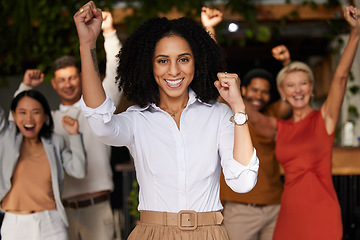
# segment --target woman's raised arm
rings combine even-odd
[[[359,10],[351,6],[345,8],[344,13],[344,17],[351,27],[350,36],[344,51],[341,57],[333,78],[331,84],[328,96],[321,108],[321,112],[325,122],[326,127],[328,134],[332,134],[335,131],[340,114],[341,107],[346,89],[347,82],[352,64],[357,51],[358,46],[360,37],[360,20],[359,18],[360,14]]]
[[[101,29],[102,19],[102,10],[96,7],[93,1],[87,3],[76,12],[73,18],[75,22],[79,38],[80,46],[81,68],[82,85],[83,97],[84,101],[88,107],[95,108],[101,105],[105,101],[106,97],[101,81],[98,67],[96,49],[96,41]]]

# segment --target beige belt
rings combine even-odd
[[[221,225],[223,220],[223,216],[220,211],[208,212],[198,212],[190,210],[183,210],[177,213],[164,212],[150,211],[140,211],[140,223],[149,224],[153,224],[167,226],[177,226],[181,230],[195,230],[198,226],[202,226]]]

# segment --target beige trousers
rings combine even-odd
[[[114,228],[113,215],[110,203],[110,201],[106,201],[87,207],[74,210],[65,207],[69,222],[69,226],[68,230],[69,238],[71,240],[114,240]]]
[[[230,202],[226,202],[224,205],[224,225],[226,229],[231,240],[272,240],[278,214],[280,210],[280,204],[271,205],[267,205],[262,207],[258,207],[244,204],[240,203]]]

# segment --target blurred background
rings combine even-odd
[[[196,0],[98,0],[94,2],[101,8],[112,12],[119,39],[124,43],[133,30],[147,19],[158,16],[164,16],[170,18],[185,16],[200,20],[201,6],[207,6],[217,8],[224,13],[223,22],[217,26],[216,33],[217,39],[225,54],[228,66],[228,72],[235,72],[241,77],[249,70],[255,67],[262,67],[267,69],[275,75],[281,68],[280,62],[274,61],[271,55],[271,48],[280,44],[285,44],[290,51],[292,60],[299,60],[308,63],[314,70],[316,81],[314,106],[326,97],[330,81],[340,53],[348,35],[349,29],[343,17],[343,9],[346,4],[358,5],[359,1],[349,0]],[[3,108],[8,109],[14,87],[18,86],[17,78],[22,75],[27,68],[38,68],[44,71],[47,83],[51,78],[51,64],[54,59],[65,54],[73,55],[79,58],[79,45],[72,16],[88,0],[1,0],[0,11],[0,98]],[[358,123],[360,97],[359,90],[359,56],[354,62],[351,78],[349,82],[349,90],[344,102],[342,117],[339,126],[336,143],[341,145],[342,127],[346,121],[354,122],[354,145],[358,145],[357,137],[360,136],[360,127]],[[97,49],[101,73],[105,71],[105,54],[103,48],[102,34],[100,35]],[[46,92],[52,107],[57,108],[59,101],[53,91],[44,84],[40,88],[46,88]],[[277,100],[278,96],[275,86],[273,100]]]

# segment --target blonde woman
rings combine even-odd
[[[360,35],[360,27],[359,10],[351,6],[345,8],[344,13],[345,18],[351,27],[350,37],[342,55],[331,83],[329,94],[319,110],[313,109],[310,104],[314,86],[314,79],[312,71],[304,62],[292,62],[281,70],[277,77],[278,89],[283,100],[288,102],[292,106],[293,117],[287,121],[265,116],[249,108],[246,108],[253,123],[262,128],[264,136],[276,138],[276,144],[275,153],[278,160],[283,166],[285,173],[285,183],[281,203],[281,207],[274,235],[274,239],[308,240],[315,239],[337,240],[342,239],[342,230],[341,213],[339,204],[332,180],[331,169],[331,159],[333,142],[343,100],[350,69],[358,47]]]

